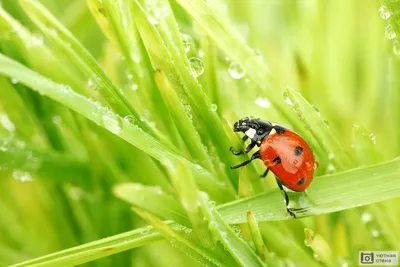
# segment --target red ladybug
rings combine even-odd
[[[259,151],[255,152],[249,160],[235,166],[231,166],[232,170],[246,165],[255,159],[262,159],[267,168],[265,172],[261,177],[265,177],[270,169],[275,174],[278,185],[285,195],[286,206],[290,203],[287,194],[283,189],[284,186],[294,191],[299,192],[306,190],[313,179],[314,171],[317,165],[315,161],[313,153],[311,149],[303,138],[293,131],[282,126],[274,124],[264,120],[244,118],[234,124],[234,131],[246,133],[241,140],[245,141],[250,138],[251,142],[244,151],[236,152],[231,148],[232,154],[239,155],[247,153],[256,146],[260,147]],[[288,208],[288,212],[296,218],[295,214]]]

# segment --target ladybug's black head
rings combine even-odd
[[[237,132],[241,132],[245,133],[248,137],[254,141],[259,141],[263,139],[269,134],[273,127],[273,126],[270,122],[258,119],[251,119],[247,117],[240,120],[234,124],[234,131]]]

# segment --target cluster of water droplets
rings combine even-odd
[[[169,7],[164,3],[160,1],[156,1],[151,3],[151,5],[147,5],[146,8],[147,18],[150,23],[154,25],[157,25],[165,19],[170,15],[169,11]]]
[[[398,56],[400,55],[400,44],[398,40],[396,40],[397,35],[392,26],[390,22],[388,24],[384,29],[386,38],[393,41],[393,53]],[[393,13],[387,6],[383,5],[379,8],[379,14],[382,19],[387,20],[392,17]],[[394,0],[396,1],[398,0]]]
[[[379,230],[379,226],[375,221],[373,216],[370,212],[366,211],[363,211],[361,215],[361,222],[366,225],[366,226],[370,233],[372,237],[377,238],[379,238],[381,234]]]
[[[15,180],[21,182],[29,182],[34,180],[29,172],[17,169],[15,169],[14,171],[13,169],[12,175],[14,179]]]

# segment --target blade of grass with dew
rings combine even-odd
[[[108,102],[116,112],[123,116],[130,115],[134,116],[136,125],[137,124],[148,133],[154,135],[153,131],[150,126],[140,120],[140,116],[137,112],[129,103],[99,66],[96,61],[84,47],[73,36],[45,7],[35,0],[20,0],[21,5],[31,19],[45,35],[61,47],[71,58],[91,82],[93,86]]]
[[[27,148],[20,148],[17,146],[15,141],[11,141],[7,139],[0,139],[0,167],[4,170],[15,170],[27,172],[33,175],[53,180],[66,181],[83,179],[89,175],[89,170],[87,164],[78,160],[72,155],[65,155],[54,152],[50,153],[50,152]]]
[[[191,172],[186,167],[184,162],[180,162],[177,166],[173,165],[169,162],[164,162],[164,164],[167,168],[170,174],[171,180],[181,204],[190,220],[193,229],[201,245],[206,248],[213,248],[214,246],[213,240],[208,228],[208,222],[204,220],[204,215],[201,209],[199,200],[200,194],[197,187],[194,179]]]
[[[196,179],[200,186],[217,200],[223,202],[234,198],[232,191],[226,189],[224,185],[215,180],[211,174],[199,165],[194,164],[169,150],[168,148],[162,145],[159,141],[142,130],[142,129],[117,115],[107,108],[97,103],[74,92],[69,86],[58,84],[46,78],[5,56],[0,53],[0,73],[7,76],[17,79],[22,83],[41,94],[45,95],[56,101],[77,112],[133,145],[156,159],[161,160],[165,158],[169,159],[173,162],[180,159],[184,159],[195,175]]]
[[[87,95],[87,93],[82,87],[79,78],[79,73],[73,72],[64,64],[59,64],[59,61],[44,43],[40,36],[36,36],[7,13],[4,9],[0,7],[0,27],[11,33],[8,40],[18,47],[19,53],[24,56],[28,63],[44,74],[59,81],[68,81],[72,87],[73,87],[80,93]],[[57,72],[54,72],[54,68],[57,64]],[[44,64],[44,60],[47,62]]]
[[[233,158],[232,154],[225,152],[230,146],[224,133],[221,127],[222,123],[215,112],[211,110],[211,103],[202,90],[197,81],[192,75],[181,56],[177,55],[174,49],[168,51],[166,45],[163,44],[169,40],[162,39],[155,26],[148,21],[147,16],[140,4],[136,1],[132,1],[132,10],[135,22],[144,42],[154,69],[160,69],[166,74],[170,81],[173,88],[180,88],[178,93],[185,93],[189,101],[194,114],[209,131],[199,131],[200,134],[207,137],[212,140],[218,154],[224,162],[229,163]],[[226,167],[226,171],[231,174],[231,171]],[[234,180],[230,181],[235,184]]]
[[[308,196],[314,204],[302,216],[314,215],[333,212],[378,202],[388,199],[400,197],[400,184],[397,177],[400,173],[400,157],[392,160],[373,165],[367,166],[333,174],[315,177],[313,182],[307,191]],[[245,213],[251,208],[258,221],[273,220],[283,220],[288,218],[280,193],[277,189],[275,192],[269,192],[257,195],[253,197],[232,202],[217,207],[228,223],[246,223]],[[292,195],[291,201],[297,201],[298,196]]]
[[[130,183],[128,184],[120,184],[114,187],[113,190],[114,195],[123,200],[141,209],[152,213],[164,219],[169,219],[174,220],[174,222],[178,223],[187,227],[192,227],[191,223],[186,215],[185,211],[181,204],[175,199],[170,195],[164,192],[158,187],[154,187],[144,186],[140,184],[134,184]],[[134,195],[131,194],[135,191]]]
[[[181,0],[176,0],[207,32],[215,41],[217,45],[246,70],[246,73],[263,89],[262,93],[268,96],[275,108],[293,125],[295,130],[300,132],[305,139],[312,144],[316,153],[322,157],[325,153],[321,149],[315,142],[313,137],[310,132],[304,129],[304,123],[296,119],[293,119],[292,111],[290,110],[288,105],[284,105],[284,89],[272,76],[267,66],[261,62],[255,52],[235,33],[218,17],[216,15],[205,2],[201,1]],[[324,145],[336,151],[343,151],[336,140],[332,140],[335,142],[330,143],[331,140],[326,140]],[[326,130],[322,131],[315,131],[318,140],[324,140],[324,134]],[[308,119],[308,124],[319,124],[320,119],[315,120],[313,116]]]
[[[12,265],[9,267],[42,267],[65,266],[74,266],[85,263],[124,251],[131,249],[156,241],[162,240],[162,236],[151,226],[147,226],[110,237],[102,239],[82,245],[71,248],[30,260]]]
[[[226,266],[224,263],[219,261],[219,259],[215,258],[213,254],[209,252],[202,247],[190,241],[178,234],[166,224],[153,215],[142,210],[137,208],[132,209],[137,213],[144,219],[149,222],[168,240],[170,244],[179,249],[184,253],[190,257],[197,261],[203,265],[208,266]]]
[[[314,253],[314,258],[318,259],[322,262],[327,266],[337,266],[337,264],[333,256],[332,251],[329,244],[326,242],[322,236],[308,228],[304,228],[305,237],[305,241],[304,241],[306,245],[307,246],[311,247]]]
[[[207,153],[203,144],[202,144],[199,136],[186,113],[179,98],[165,74],[165,73],[158,69],[156,70],[155,79],[158,86],[170,113],[176,125],[181,136],[185,137],[183,139],[189,151],[195,162],[197,162],[201,165],[206,169],[215,174],[214,168],[210,161]]]
[[[369,133],[363,128],[357,125],[353,125],[352,134],[352,145],[355,150],[358,160],[364,165],[369,165],[377,163],[382,161],[382,157],[380,153],[377,149],[375,142],[375,137],[373,134]]]
[[[209,222],[209,228],[211,232],[217,240],[221,242],[225,248],[232,256],[237,262],[241,266],[264,266],[263,262],[260,259],[255,253],[251,247],[242,239],[234,233],[234,232],[223,218],[218,211],[209,205],[208,196],[204,193],[199,196],[202,202],[202,209],[205,216]]]
[[[325,155],[328,154],[328,159],[332,161],[336,167],[340,170],[348,169],[351,166],[349,157],[343,149],[337,138],[330,129],[326,121],[322,118],[320,113],[314,109],[308,101],[298,92],[288,87],[285,92],[285,93],[290,100],[295,111],[298,115],[301,121],[304,121],[304,124],[318,142],[320,148],[324,148]]]
[[[352,169],[347,171],[328,175],[316,177],[314,181],[310,186],[307,193],[313,203],[313,207],[308,207],[307,211],[298,217],[308,216],[333,212],[347,209],[378,202],[393,198],[400,197],[400,185],[397,180],[397,176],[400,172],[400,157],[393,160],[370,166]],[[250,208],[259,222],[263,221],[284,220],[292,217],[288,215],[282,196],[278,189],[272,192],[268,192],[224,204],[216,207],[228,224],[239,224],[247,222],[246,213]],[[142,203],[140,199],[136,200],[135,196],[137,187],[130,187],[125,193],[135,205]],[[298,196],[292,195],[291,201],[296,201]],[[381,183],[372,183],[376,179],[380,179]],[[160,211],[152,210],[155,214],[160,215]],[[365,195],[358,192],[366,192]],[[155,195],[150,195],[150,197],[155,197]]]
[[[256,249],[256,251],[261,258],[261,259],[265,260],[268,265],[269,253],[269,252],[263,241],[262,237],[257,221],[252,212],[253,211],[248,211],[247,214],[247,222],[250,229],[251,236]]]

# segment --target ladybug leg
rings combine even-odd
[[[233,147],[230,148],[230,151],[235,155],[239,155],[246,154],[258,143],[254,142],[252,142],[245,148],[246,149],[238,152],[235,152],[233,149]]]
[[[260,178],[265,178],[267,175],[269,171],[269,169],[268,167],[262,175],[260,175]]]
[[[295,218],[296,218],[296,216],[292,211],[292,210],[288,208],[289,202],[289,198],[286,191],[284,190],[282,182],[276,177],[276,179],[278,186],[283,193],[285,197],[285,201],[287,210],[288,213]]]
[[[240,155],[246,153],[248,153],[243,151],[235,152],[234,151],[232,145],[229,150],[235,155]],[[242,137],[242,141],[245,142],[249,137],[246,135],[245,135]],[[250,148],[249,152],[251,150]]]
[[[246,165],[250,163],[252,160],[256,159],[260,159],[261,157],[259,151],[256,152],[252,155],[250,159],[238,165],[232,166],[229,168],[234,169],[235,169]]]

